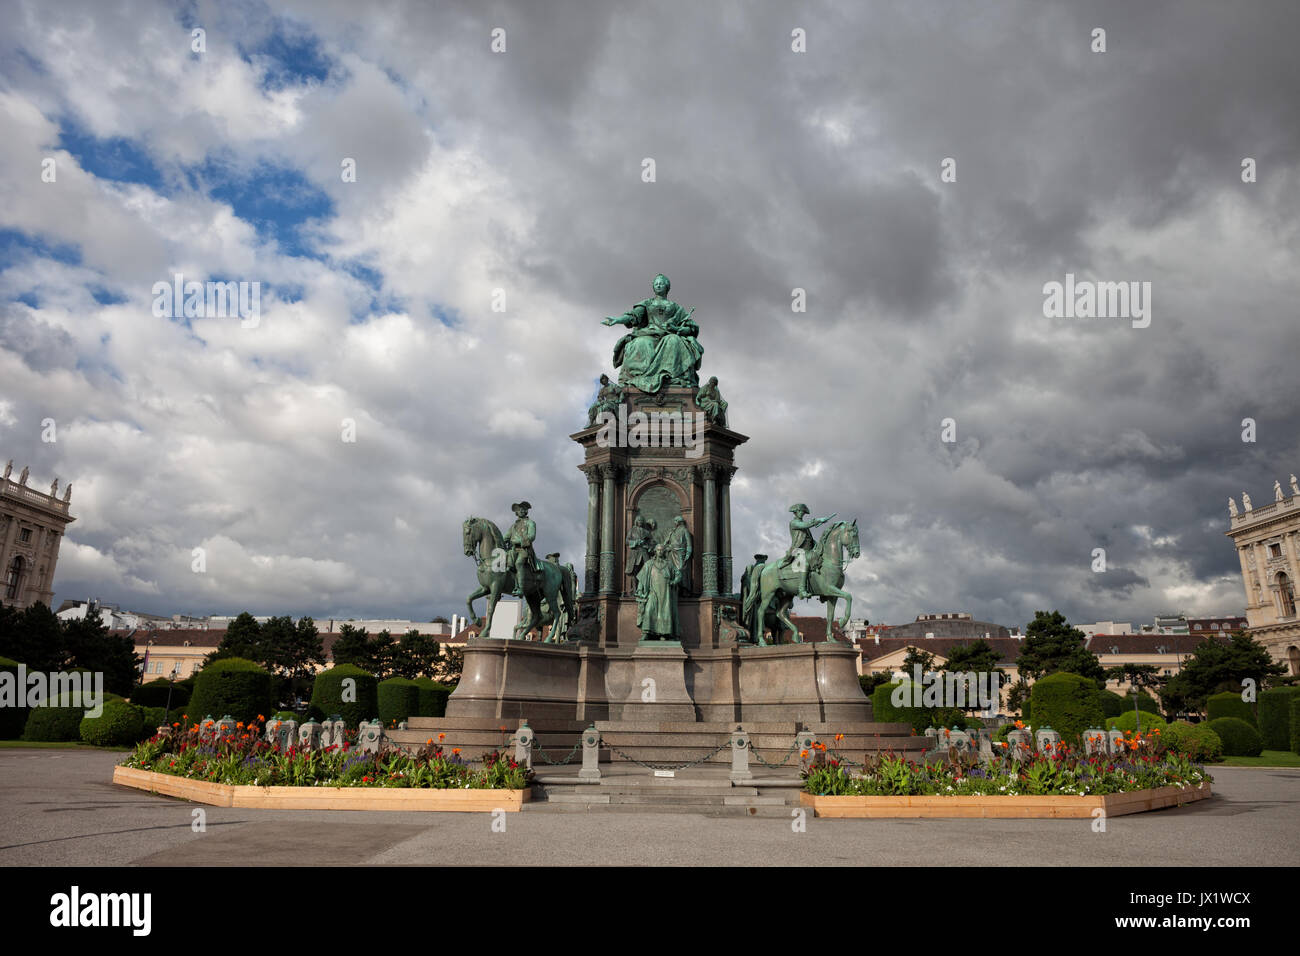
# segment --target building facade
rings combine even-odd
[[[1296,583],[1300,578],[1300,488],[1294,473],[1290,478],[1290,494],[1286,493],[1279,481],[1274,484],[1274,501],[1253,508],[1248,496],[1244,497],[1240,511],[1235,500],[1230,501],[1230,527],[1227,533],[1237,548],[1246,596],[1246,615],[1249,634],[1267,648],[1274,659],[1286,665],[1290,674],[1300,674],[1300,619],[1297,615]]]
[[[53,581],[61,542],[66,526],[74,520],[69,513],[71,485],[67,486],[61,500],[58,496],[58,480],[53,481],[49,495],[27,486],[29,472],[25,467],[15,479],[12,460],[5,467],[0,483],[0,567],[3,577],[0,587],[0,604],[21,609],[38,602],[50,605],[53,594]]]

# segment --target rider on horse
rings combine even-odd
[[[811,531],[836,517],[836,514],[818,519],[806,519],[809,510],[806,504],[798,503],[788,508],[795,516],[789,523],[792,540],[792,545],[780,563],[779,568],[784,569],[791,565],[802,552],[806,563],[802,567],[798,597],[803,600],[812,597],[807,588],[809,574],[817,569],[820,558],[815,552],[815,543]]]
[[[524,593],[524,578],[525,570],[537,570],[537,560],[533,547],[537,532],[536,523],[527,516],[532,504],[526,501],[512,504],[511,509],[517,517],[506,534],[506,541],[510,554],[510,563],[515,572],[515,586],[513,595],[522,597]]]

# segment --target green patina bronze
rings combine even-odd
[[[664,544],[655,546],[654,555],[642,565],[637,577],[638,626],[642,632],[644,639],[661,640],[676,640],[681,632],[678,608],[678,590],[682,575],[668,555]]]
[[[692,313],[666,297],[672,285],[667,277],[661,274],[652,281],[654,296],[638,303],[621,316],[604,318],[602,325],[622,325],[631,330],[616,343],[612,365],[620,370],[619,383],[649,393],[656,393],[666,386],[699,387],[698,375],[703,349],[698,340],[699,326],[691,317]]]

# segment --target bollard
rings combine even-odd
[[[295,744],[298,739],[299,724],[296,720],[290,719],[279,722],[277,738],[274,742],[281,751],[286,751]]]
[[[313,717],[298,728],[298,741],[300,749],[307,750],[316,750],[320,748],[321,734],[321,726]]]
[[[321,744],[322,748],[334,747],[341,749],[344,742],[346,725],[341,716],[336,714],[331,716],[321,723],[322,729]]]
[[[1050,751],[1060,744],[1061,740],[1060,734],[1048,725],[1044,725],[1035,732],[1035,739],[1036,749],[1041,753],[1046,753]]]
[[[1013,759],[1022,760],[1028,755],[1030,746],[1030,736],[1028,732],[1020,729],[1010,731],[1007,735],[1008,749]]]
[[[1106,755],[1108,748],[1106,734],[1103,729],[1093,727],[1085,730],[1083,734],[1085,754],[1090,755],[1099,754]]]
[[[1107,732],[1107,739],[1109,746],[1110,753],[1113,755],[1122,753],[1124,750],[1124,735],[1122,731],[1113,729]]]
[[[363,721],[359,723],[358,747],[362,752],[376,754],[381,751],[384,739],[384,728],[382,723],[377,717],[369,721]]]
[[[276,718],[272,718],[266,721],[264,732],[265,741],[274,745],[278,738],[280,728],[282,721]]]
[[[820,763],[816,747],[817,741],[816,735],[807,731],[803,731],[796,735],[796,748],[800,753],[800,765],[801,771],[806,771]]]
[[[582,734],[582,767],[579,774],[579,779],[586,780],[599,780],[601,776],[598,764],[600,735],[593,723]]]
[[[749,760],[751,744],[749,735],[740,725],[731,735],[732,764],[730,775],[730,782],[734,785],[743,785],[752,781],[753,775],[749,767]]]
[[[977,739],[979,756],[982,758],[992,758],[993,754],[993,747],[991,734],[986,727],[978,731]]]
[[[969,733],[961,729],[953,729],[949,732],[947,740],[948,747],[955,750],[961,755],[968,754],[971,750],[971,738]]]
[[[933,726],[928,726],[924,731],[924,735],[927,739],[927,745],[926,752],[936,751],[940,749],[939,735],[940,731]]]
[[[236,729],[236,722],[233,717],[227,714],[222,717],[215,725],[218,739],[233,736]]]
[[[517,764],[532,769],[532,747],[535,737],[534,733],[525,719],[515,733],[515,759]]]

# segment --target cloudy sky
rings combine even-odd
[[[1299,470],[1300,224],[1300,8],[1291,2],[1189,3],[681,3],[27,2],[3,0],[0,60],[0,458],[31,466],[33,487],[73,481],[73,523],[62,547],[54,599],[96,597],[139,611],[427,617],[462,612],[474,569],[461,552],[460,521],[474,513],[507,522],[512,500],[532,500],[541,553],[558,550],[580,567],[587,496],[576,432],[619,333],[598,323],[644,297],[659,270],[702,326],[703,374],[717,374],[743,445],[733,495],[736,554],[784,550],[791,501],[860,520],[863,556],[848,568],[856,616],[890,624],[949,609],[1022,627],[1037,609],[1059,608],[1073,621],[1148,621],[1156,612],[1241,613],[1245,596],[1226,526],[1229,494],[1271,501],[1273,480]],[[152,286],[174,276],[261,282],[261,321],[154,316]],[[1121,318],[1045,318],[1043,285],[1065,278],[1152,283],[1150,327]],[[792,289],[806,289],[807,312],[791,311]],[[192,571],[193,548],[206,549],[206,573]],[[1242,159],[1254,159],[1258,181],[1242,182]],[[1257,441],[1242,442],[1242,419],[1256,421]],[[356,442],[342,442],[342,420],[356,421]],[[42,441],[42,420],[55,420],[57,441]]]

